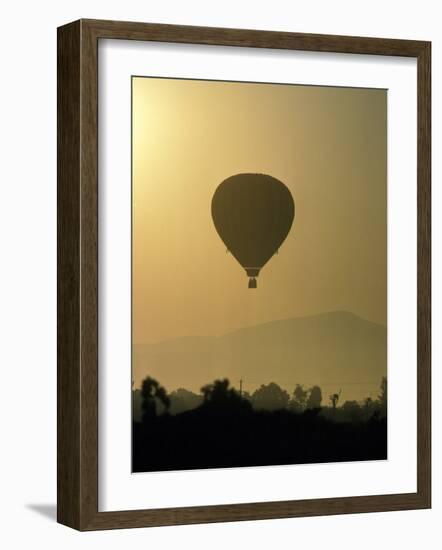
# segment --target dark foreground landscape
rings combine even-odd
[[[192,409],[184,410],[171,412],[171,398],[154,379],[146,379],[138,395],[141,406],[141,418],[133,423],[133,472],[213,468],[371,460],[387,459],[387,431],[386,404],[382,402],[383,396],[375,401],[367,399],[365,403],[345,402],[342,406],[338,406],[337,396],[331,396],[331,406],[319,407],[322,397],[319,388],[311,389],[310,395],[298,393],[298,401],[288,399],[289,395],[275,384],[261,387],[255,400],[230,387],[227,379],[202,388],[201,396],[193,395]],[[272,396],[274,401],[262,399],[263,391]]]

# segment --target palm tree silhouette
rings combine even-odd
[[[330,402],[331,400],[333,410],[335,410],[340,397],[340,396],[342,389],[341,390],[340,388],[339,393],[335,393],[329,396]]]

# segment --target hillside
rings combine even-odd
[[[135,345],[133,358],[135,387],[147,375],[153,376],[169,391],[182,387],[198,392],[201,386],[218,378],[228,377],[234,386],[238,386],[239,377],[244,379],[244,390],[249,391],[273,380],[291,393],[296,383],[308,385],[317,384],[322,387],[324,399],[331,393],[342,389],[341,399],[361,399],[370,394],[376,398],[381,377],[387,374],[387,331],[385,327],[365,320],[349,312],[331,312],[320,315],[282,320],[244,328],[218,337],[191,336],[150,345]]]

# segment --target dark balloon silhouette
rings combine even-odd
[[[212,199],[212,217],[216,230],[227,248],[245,270],[249,280],[249,288],[257,288],[256,280],[262,268],[278,250],[289,233],[294,219],[295,207],[293,198],[289,189],[279,180],[269,175],[245,173],[232,176],[223,181],[216,190]]]

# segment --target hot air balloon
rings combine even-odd
[[[245,270],[249,280],[249,288],[257,288],[256,280],[262,268],[278,250],[286,238],[291,228],[293,222],[295,209],[294,201],[290,191],[282,182],[272,176],[263,174],[244,173],[232,176],[224,180],[217,188],[212,199],[211,210],[213,222],[217,232],[228,250]]]

